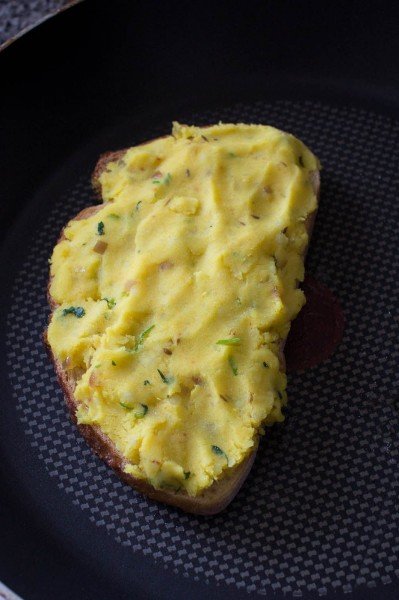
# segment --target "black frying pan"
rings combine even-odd
[[[265,598],[397,599],[398,583],[398,253],[399,51],[397,3],[351,2],[220,1],[215,3],[99,1],[78,3],[15,41],[0,53],[1,188],[1,362],[2,386],[0,433],[0,578],[26,600],[161,598]],[[332,359],[310,371],[290,376],[287,421],[268,432],[250,477],[229,509],[217,517],[196,518],[146,500],[124,485],[91,454],[72,426],[39,337],[47,319],[45,292],[48,258],[61,226],[80,209],[94,202],[89,184],[90,173],[100,152],[125,147],[168,132],[173,119],[201,124],[219,120],[266,122],[298,134],[323,162],[321,206],[308,260],[308,270],[330,287],[343,303],[347,324],[343,341]]]

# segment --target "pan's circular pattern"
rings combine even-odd
[[[181,116],[181,120],[205,124],[216,120],[266,122],[296,134],[311,147],[323,162],[321,204],[308,261],[308,271],[332,288],[343,304],[347,323],[344,339],[333,358],[315,369],[289,377],[289,405],[286,422],[267,431],[253,470],[239,495],[226,512],[211,518],[194,517],[146,500],[118,480],[88,449],[67,417],[65,404],[40,339],[47,312],[45,293],[48,259],[57,233],[69,218],[92,201],[88,172],[61,197],[46,199],[46,218],[40,231],[27,245],[24,263],[16,276],[11,310],[8,320],[8,357],[9,371],[20,418],[35,450],[57,482],[90,519],[134,552],[152,556],[167,569],[214,584],[222,582],[263,595],[277,591],[299,599],[312,591],[324,596],[337,590],[349,593],[361,584],[372,587],[388,584],[399,577],[398,544],[399,401],[398,384],[398,257],[397,228],[399,208],[398,197],[399,124],[391,119],[357,109],[303,102],[238,104],[228,109]],[[146,132],[148,138],[168,130],[169,124],[164,123]]]

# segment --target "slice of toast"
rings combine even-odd
[[[222,478],[216,481],[197,496],[191,496],[182,490],[176,491],[156,488],[146,481],[135,477],[123,471],[127,461],[107,435],[96,425],[78,424],[76,416],[77,404],[73,394],[78,380],[83,372],[68,370],[65,365],[56,359],[47,340],[47,331],[44,331],[44,338],[50,357],[53,362],[58,379],[63,390],[72,419],[89,445],[100,458],[117,473],[119,477],[135,489],[154,500],[174,506],[192,514],[211,515],[220,512],[230,503],[237,493],[251,470],[256,454],[258,446],[258,440],[256,438],[252,452],[238,465],[225,471]],[[127,150],[104,153],[98,161],[92,176],[92,183],[94,191],[101,198],[100,176],[107,167],[108,163],[121,159]],[[103,205],[97,205],[85,209],[76,216],[75,220],[85,219],[101,209]],[[311,183],[317,199],[319,197],[320,183],[319,171],[312,171],[311,176]],[[313,228],[316,211],[308,215],[305,224],[310,239]],[[280,369],[285,370],[284,350],[285,340],[282,340],[279,350]],[[50,280],[48,286],[48,299],[51,310],[55,310],[57,306],[50,293]],[[64,238],[64,229],[61,233],[59,241]]]

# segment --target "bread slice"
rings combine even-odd
[[[120,478],[135,489],[151,499],[177,507],[188,513],[203,515],[212,515],[221,511],[232,501],[250,472],[257,452],[259,439],[256,439],[251,453],[236,467],[228,469],[222,478],[216,481],[199,495],[192,497],[182,490],[178,491],[157,489],[144,480],[136,478],[124,471],[126,460],[113,443],[101,430],[97,425],[78,424],[76,416],[77,405],[74,396],[74,390],[82,372],[68,370],[54,355],[48,343],[46,330],[44,334],[44,340],[61,386],[73,421],[77,426],[80,432],[94,452],[109,466],[113,469]],[[120,150],[103,154],[98,161],[92,176],[92,187],[101,200],[101,185],[99,179],[102,173],[107,167],[108,163],[121,159],[127,150]],[[76,216],[75,220],[87,218],[102,208],[102,204],[84,209]],[[320,182],[319,171],[313,171],[310,175],[312,186],[317,198],[319,198]],[[305,224],[310,239],[316,215],[316,211],[308,215]],[[282,340],[279,350],[280,368],[285,371],[284,346],[286,340]],[[50,286],[51,280],[48,282],[48,299],[51,310],[55,310],[57,306],[50,294]],[[62,230],[59,241],[64,238],[64,230]]]

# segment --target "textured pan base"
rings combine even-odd
[[[399,218],[399,204],[392,174],[392,163],[398,160],[399,121],[352,107],[343,99],[340,105],[294,101],[242,104],[203,113],[183,114],[181,120],[202,123],[246,120],[270,122],[301,137],[318,155],[324,164],[322,197],[307,262],[307,271],[323,282],[340,298],[347,320],[345,336],[335,355],[325,364],[304,373],[290,375],[286,423],[273,426],[262,441],[254,465],[241,491],[225,511],[211,518],[197,517],[149,500],[125,485],[90,449],[67,417],[62,394],[40,337],[49,310],[43,292],[47,282],[48,258],[61,228],[73,214],[94,203],[89,179],[97,158],[104,149],[126,145],[126,131],[133,129],[129,120],[92,144],[92,163],[87,162],[87,151],[80,150],[73,160],[49,175],[49,184],[43,183],[19,218],[3,253],[4,272],[11,273],[3,288],[4,298],[8,298],[4,347],[7,369],[2,375],[13,395],[5,395],[1,428],[5,466],[17,462],[28,467],[31,480],[41,481],[41,489],[30,489],[37,517],[47,518],[49,498],[64,498],[52,511],[59,532],[66,532],[78,551],[90,546],[79,525],[94,529],[98,544],[114,547],[116,556],[97,554],[98,568],[123,578],[134,563],[147,568],[162,581],[164,568],[188,589],[206,581],[208,594],[259,595],[283,600],[293,596],[333,598],[378,596],[393,599],[398,564],[397,537],[398,526],[397,481],[399,450],[397,326],[394,321],[399,278],[392,276],[398,248],[394,224]],[[160,135],[169,129],[169,119],[155,120],[151,111],[134,125],[139,135],[132,143]],[[71,504],[79,518],[71,523]],[[28,497],[28,492],[19,486],[15,491]],[[10,473],[10,486],[17,486]]]

